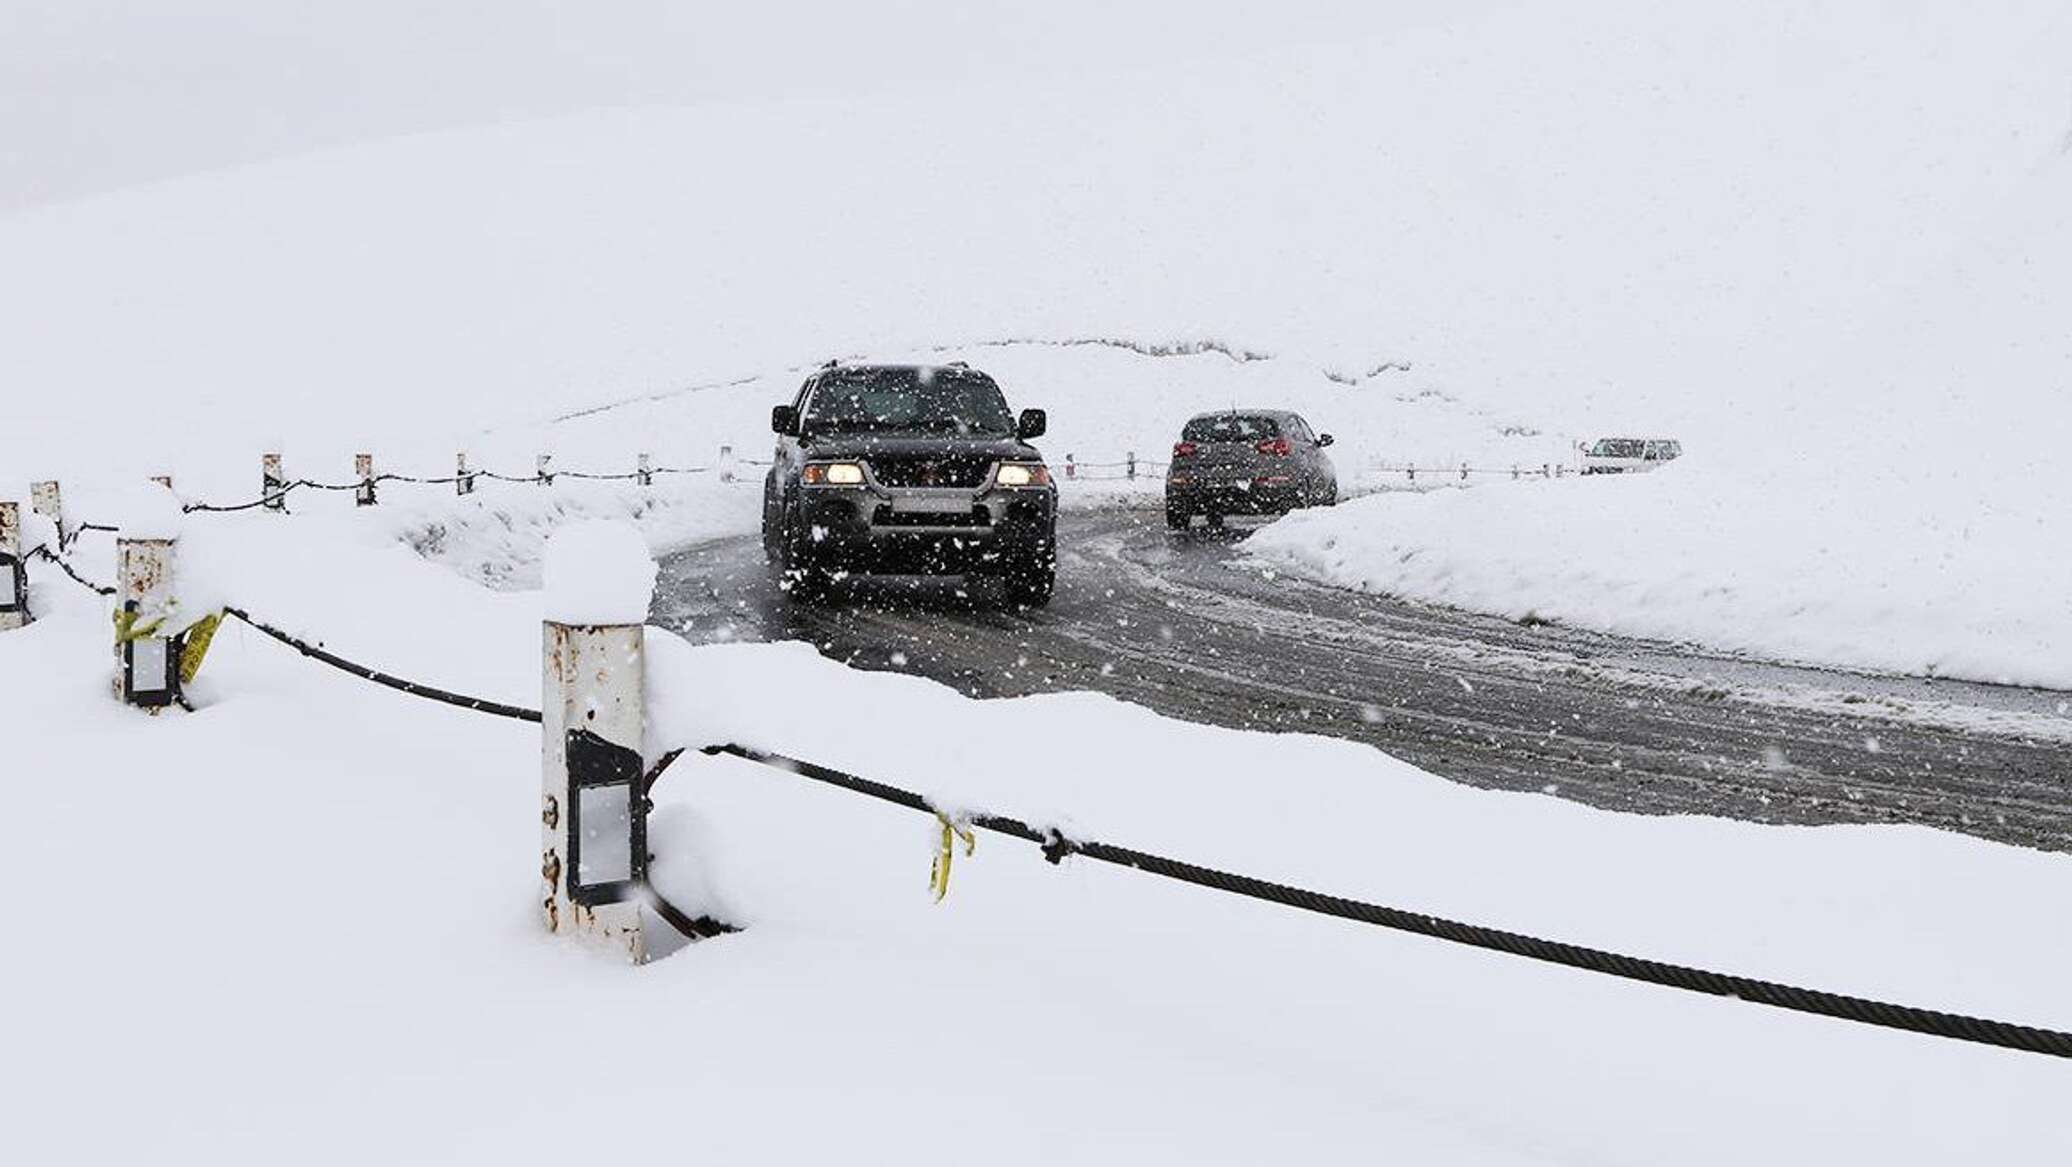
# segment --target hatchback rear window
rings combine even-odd
[[[1183,431],[1183,440],[1200,443],[1208,442],[1256,441],[1280,436],[1281,430],[1277,421],[1270,417],[1236,414],[1221,414],[1194,418],[1187,423]]]

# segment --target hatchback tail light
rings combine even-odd
[[[1172,451],[1173,457],[1192,457],[1199,451],[1197,445],[1189,441],[1179,441],[1174,444]]]
[[[1258,442],[1256,447],[1257,451],[1262,454],[1281,456],[1289,456],[1293,450],[1290,440],[1284,436]]]

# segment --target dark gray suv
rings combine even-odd
[[[1281,514],[1299,507],[1336,504],[1338,491],[1335,468],[1322,450],[1334,442],[1330,434],[1316,434],[1302,417],[1290,411],[1247,409],[1200,414],[1189,420],[1173,450],[1165,487],[1167,520],[1172,529],[1186,529],[1198,514],[1213,526],[1230,514]]]
[[[788,596],[812,597],[844,573],[961,574],[999,577],[1013,603],[1033,606],[1047,603],[1054,590],[1056,489],[1040,453],[1027,442],[1045,433],[1047,416],[1040,409],[1013,414],[994,379],[961,363],[942,366],[830,364],[808,377],[791,404],[774,407],[771,425],[779,437],[766,483],[762,527],[765,550]]]

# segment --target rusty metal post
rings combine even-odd
[[[652,485],[653,470],[651,454],[642,452],[637,456],[637,479],[640,486],[647,487]]]
[[[646,809],[641,748],[645,729],[643,629],[640,625],[570,625],[549,621],[544,624],[544,675],[542,775],[542,908],[546,927],[642,964],[650,955],[642,927],[641,897],[647,874]]]
[[[279,513],[285,513],[285,492],[287,485],[282,468],[282,457],[278,452],[262,454],[262,487],[263,509]]]
[[[475,488],[475,475],[470,471],[466,452],[459,452],[456,457],[456,493],[463,496],[472,493]]]
[[[29,603],[27,562],[21,546],[21,525],[19,503],[15,501],[0,501],[0,631],[19,629],[32,621]]]
[[[117,689],[125,703],[153,710],[175,703],[180,697],[179,661],[174,639],[161,631],[174,612],[173,579],[175,543],[172,539],[119,538],[117,600],[119,607],[116,650],[119,667]]]
[[[31,483],[31,499],[33,512],[48,518],[58,530],[61,545],[66,541],[63,518],[62,497],[59,482],[54,480]]]
[[[736,471],[737,463],[732,446],[723,444],[719,451],[718,474],[719,481],[730,484],[736,480]]]
[[[361,507],[376,505],[376,485],[371,454],[363,453],[354,456],[354,473],[359,484],[355,494],[355,505]]]

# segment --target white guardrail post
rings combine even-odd
[[[472,493],[475,488],[474,475],[469,471],[468,458],[466,452],[459,452],[456,457],[456,494],[462,496]]]
[[[285,512],[285,499],[283,495],[287,485],[283,472],[281,453],[276,452],[262,454],[262,487],[263,509],[278,513]]]
[[[31,499],[34,512],[50,520],[57,531],[61,550],[67,539],[63,516],[61,488],[57,480],[32,483],[31,488]]]
[[[355,494],[355,505],[359,507],[376,506],[377,496],[372,454],[363,453],[354,455],[354,472],[358,485]]]
[[[637,468],[636,472],[638,484],[643,487],[652,486],[653,467],[651,454],[643,452],[637,455]]]
[[[179,660],[173,639],[159,632],[172,613],[174,598],[172,594],[175,540],[167,539],[122,538],[118,538],[117,630],[116,653],[119,669],[116,686],[122,699],[128,704],[153,710],[173,704],[180,696]]]
[[[643,631],[642,625],[574,625],[548,621],[544,625],[544,667],[541,874],[545,923],[551,932],[572,935],[643,964],[649,954],[643,934],[640,897],[647,875],[646,809],[641,748],[645,729]]]
[[[723,483],[731,483],[736,480],[737,462],[732,446],[723,444],[719,451],[717,474],[718,480]]]
[[[32,621],[29,608],[27,567],[21,544],[21,525],[19,503],[15,501],[0,501],[0,631],[19,629]]]

